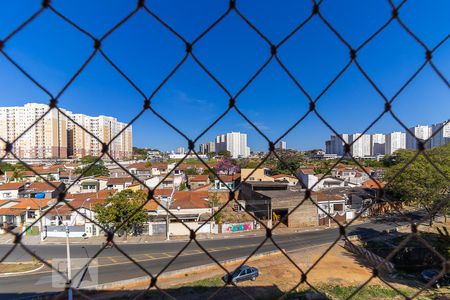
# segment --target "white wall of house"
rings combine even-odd
[[[19,198],[19,191],[17,189],[14,189],[10,190],[1,190],[0,193],[0,199],[15,199]]]

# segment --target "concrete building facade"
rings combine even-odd
[[[380,155],[384,155],[385,153],[385,142],[386,138],[385,134],[375,134],[371,135],[371,155],[373,156]]]
[[[238,132],[232,132],[224,134],[217,136],[215,142],[215,147],[216,153],[223,151],[229,151],[233,158],[247,158],[250,154],[250,149],[247,145],[247,134]]]
[[[350,151],[353,157],[360,157],[360,158],[371,155],[371,136],[368,134],[354,133],[356,134],[351,134],[349,137],[349,143],[352,144],[351,147]]]
[[[330,140],[326,141],[326,154],[335,154],[339,156],[345,155],[344,154],[344,140],[347,144],[349,141],[349,135],[347,134],[342,134],[338,136],[332,135],[330,138]]]
[[[0,137],[9,141],[13,141],[28,128],[32,126],[14,145],[13,151],[19,158],[65,158],[69,157],[78,158],[88,155],[101,156],[102,144],[90,135],[86,130],[90,132],[103,142],[108,143],[119,133],[124,130],[118,137],[114,139],[109,148],[109,153],[115,158],[127,158],[132,156],[132,127],[125,128],[127,124],[118,122],[116,118],[105,116],[92,117],[84,114],[75,114],[62,108],[63,114],[54,108],[43,116],[48,110],[49,106],[45,104],[29,103],[23,106],[9,107],[0,107]],[[0,155],[4,155],[4,145],[0,145]]]
[[[450,120],[445,122],[434,124],[432,126],[432,134],[433,136],[431,142],[431,147],[435,147],[442,146],[450,142]]]
[[[421,140],[419,141],[424,141],[428,139],[431,135],[432,129],[430,126],[424,125],[417,125],[417,126],[409,128],[410,132],[406,132],[406,148],[409,149],[417,149],[417,139]],[[430,148],[432,143],[428,142],[425,146],[426,148]],[[414,136],[410,134],[413,132]]]
[[[402,132],[391,132],[393,133],[386,134],[385,141],[385,153],[386,155],[390,155],[392,154],[396,151],[400,149],[405,149],[406,147],[406,134]]]

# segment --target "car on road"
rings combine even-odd
[[[431,269],[427,270],[425,270],[421,272],[421,279],[425,282],[427,283],[440,273],[439,271]],[[436,288],[441,288],[442,286],[446,286],[450,285],[450,277],[449,275],[445,275],[440,278],[436,280],[432,283],[432,286]]]
[[[231,276],[231,282],[235,284],[236,283],[240,281],[250,280],[255,281],[258,276],[259,276],[259,272],[257,268],[244,265],[237,269],[233,272],[222,277],[222,279],[226,282],[230,281],[229,280],[229,276]]]

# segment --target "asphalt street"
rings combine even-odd
[[[138,262],[144,269],[153,274],[158,274],[177,254],[188,242],[171,241],[145,244],[119,244],[120,249]],[[0,277],[0,299],[16,299],[53,291],[62,291],[62,287],[56,288],[52,286],[52,271],[46,267],[36,272],[16,276]],[[145,272],[115,248],[103,250],[98,256],[98,283],[105,283],[145,276]],[[215,258],[219,261],[248,256],[265,240],[264,236],[245,237],[205,240],[200,241],[201,245]],[[299,251],[311,247],[334,242],[339,237],[339,231],[335,228],[314,231],[279,235],[274,234],[273,239],[281,248],[288,252]],[[181,255],[176,258],[165,271],[169,271],[207,264],[214,262],[192,241],[184,250]],[[365,235],[378,235],[384,230],[393,228],[403,223],[386,221],[380,222],[373,221],[368,223],[350,226],[347,231],[348,235],[354,234]],[[59,259],[66,257],[66,245],[37,245],[28,247],[31,251],[51,264]],[[85,258],[94,256],[100,249],[100,245],[72,245],[70,248],[71,258]],[[30,261],[31,257],[24,249],[17,247],[8,257],[5,261]],[[256,253],[261,253],[278,249],[268,239]],[[0,245],[0,259],[8,252],[12,245]],[[73,275],[82,272],[75,268],[72,272]]]

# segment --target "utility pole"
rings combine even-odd
[[[66,243],[67,261],[67,273],[68,289],[68,300],[72,300],[72,289],[71,284],[72,286],[71,262],[70,254],[69,235],[69,227],[70,226],[66,225]]]
[[[39,222],[40,226],[39,224],[40,229],[39,227],[40,237],[41,241],[43,241],[44,240],[43,235],[43,218],[41,217],[42,215],[42,208],[41,201],[43,200],[39,199],[39,218],[40,218]]]
[[[328,198],[328,216],[329,214],[328,219],[328,227],[331,227],[331,223],[330,210],[330,201]]]
[[[176,187],[174,183],[173,188],[170,198],[167,199],[166,204],[166,240],[170,240],[170,234],[169,225],[170,223],[169,216],[170,202],[171,200],[174,196],[175,191]]]

